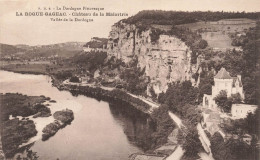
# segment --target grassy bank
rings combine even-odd
[[[45,64],[22,64],[16,63],[18,64],[9,64],[1,65],[1,70],[9,71],[17,73],[26,74],[45,75],[49,73],[46,70],[47,65]]]
[[[1,110],[0,114],[1,120],[0,118],[0,123],[2,143],[2,148],[4,153],[7,158],[13,156],[16,152],[20,145],[27,142],[30,138],[36,135],[37,133],[36,127],[33,121],[25,117],[34,115],[34,118],[39,117],[43,117],[50,116],[50,109],[42,104],[42,103],[51,99],[43,96],[28,96],[20,94],[14,93],[7,93],[5,94],[0,94],[0,110]],[[24,118],[21,119],[17,118],[9,119],[10,114],[14,117],[20,116]]]

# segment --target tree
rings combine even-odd
[[[227,149],[225,145],[225,144],[223,137],[219,134],[221,133],[217,132],[210,138],[211,147],[210,145],[211,149],[211,151],[214,159],[217,160],[231,160],[233,159],[230,152]]]
[[[187,128],[183,128],[179,131],[178,136],[178,142],[181,143],[182,146],[185,151],[184,156],[188,158],[191,157],[189,158],[193,157],[192,158],[196,157],[198,153],[202,150],[202,145],[199,139],[199,137],[197,129],[193,125],[188,122],[186,125]]]
[[[71,77],[69,81],[72,82],[79,83],[80,81],[78,77],[76,76],[72,76],[74,77]]]
[[[232,94],[229,100],[232,101],[233,104],[241,103],[242,99],[240,94],[238,93],[234,94]]]
[[[216,132],[210,139],[211,145],[211,149],[213,157],[216,160],[251,160],[256,159],[257,155],[257,150],[255,143],[253,143],[250,145],[246,144],[240,137],[237,139],[231,138],[224,141],[223,137],[221,136],[219,132]],[[235,129],[238,127],[236,126],[232,127]],[[256,140],[252,141],[252,142],[256,142]]]
[[[201,41],[200,39],[199,45],[200,50],[201,49],[205,49],[208,45],[207,41],[202,39]]]
[[[218,95],[214,98],[215,101],[218,106],[219,107],[225,112],[230,112],[232,104],[231,100],[230,102],[230,99],[227,98],[227,92],[223,90],[221,90]]]
[[[211,95],[212,93],[212,85],[214,85],[214,73],[211,71],[205,72],[207,71],[202,71],[200,74],[200,82],[198,87],[199,89],[199,103],[202,103],[203,98],[204,94],[206,94]]]
[[[253,115],[253,113],[249,113],[245,119],[246,123],[246,127],[249,134],[259,135],[260,133],[260,110],[258,107]]]
[[[175,82],[170,84],[166,92],[159,95],[159,99],[158,97],[160,103],[164,103],[168,105],[170,110],[171,110],[174,112],[176,112],[181,113],[183,108],[186,104],[196,105],[197,104],[198,92],[198,88],[193,87],[191,82],[189,81],[186,81],[182,82]]]

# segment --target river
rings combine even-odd
[[[31,119],[36,123],[36,128],[38,132],[37,136],[33,137],[28,143],[32,143],[30,150],[37,153],[40,159],[46,160],[51,159],[55,159],[68,160],[75,159],[79,160],[84,159],[99,160],[107,159],[105,160],[119,160],[128,159],[129,155],[136,152],[142,152],[150,146],[145,139],[154,132],[155,125],[148,116],[134,109],[130,106],[119,104],[111,104],[81,95],[77,96],[73,96],[69,91],[60,91],[56,88],[52,86],[50,76],[38,75],[21,74],[4,71],[0,71],[0,93],[21,93],[30,96],[38,96],[43,95],[57,101],[57,103],[50,103],[50,107],[52,114],[53,112],[67,108],[73,110],[75,119],[73,120],[71,124],[60,130],[52,137],[46,141],[41,141],[41,132],[44,126],[55,120],[51,117]]]

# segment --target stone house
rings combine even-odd
[[[231,97],[232,94],[236,94],[239,93],[242,99],[243,100],[244,100],[244,96],[243,87],[241,79],[241,75],[237,75],[237,77],[231,77],[229,73],[230,72],[227,72],[225,68],[222,67],[220,71],[218,72],[214,78],[214,86],[212,86],[212,95],[210,95],[204,94],[203,101],[203,107],[214,109],[217,107],[217,106],[214,99],[220,92],[220,91],[225,90],[227,94],[227,97]]]
[[[250,113],[254,113],[258,106],[257,105],[241,104],[232,104],[231,113],[233,118],[237,118],[238,119],[242,118],[246,118],[249,112]]]

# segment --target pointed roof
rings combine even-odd
[[[227,72],[225,68],[222,67],[221,69],[214,78],[221,79],[232,79],[232,78],[229,73],[230,72]]]
[[[239,82],[239,87],[242,87],[242,83],[240,79],[237,77],[233,77],[232,76],[233,80],[232,86],[235,87],[236,80],[237,81]]]

